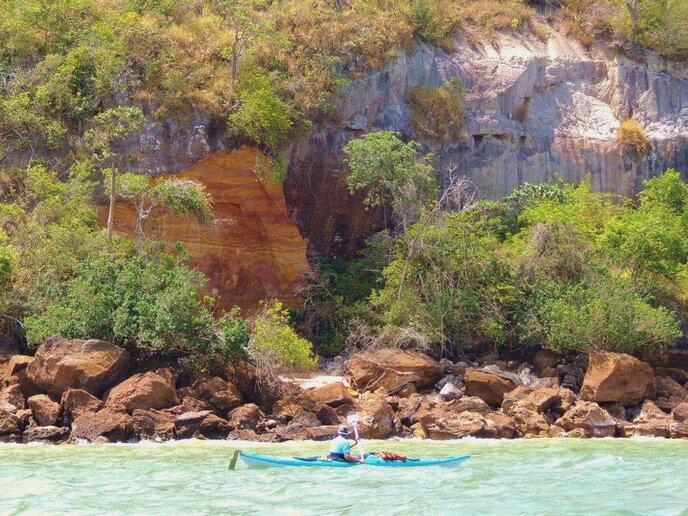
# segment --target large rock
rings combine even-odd
[[[31,427],[24,432],[23,436],[24,442],[48,442],[57,443],[66,441],[68,439],[70,432],[68,427],[46,426],[39,426],[35,427]]]
[[[20,426],[20,421],[19,417],[15,414],[4,410],[0,407],[0,436],[13,435],[19,435],[21,431]]]
[[[48,396],[43,394],[30,397],[27,401],[29,407],[32,411],[33,417],[39,426],[54,426],[57,422],[60,416],[60,404],[54,401]]]
[[[130,413],[138,409],[144,410],[169,408],[179,403],[175,388],[173,372],[169,369],[161,369],[155,372],[151,371],[134,375],[111,389],[107,394],[104,400],[106,405],[121,405]]]
[[[264,415],[260,408],[254,404],[245,404],[244,406],[238,407],[230,412],[228,420],[229,427],[234,430],[239,429],[248,429],[255,430],[257,423]]]
[[[304,393],[314,400],[328,405],[332,407],[337,407],[344,404],[353,404],[353,399],[348,390],[341,382],[334,382],[308,390]]]
[[[392,393],[411,383],[420,388],[433,386],[444,374],[442,365],[437,361],[422,353],[395,349],[382,349],[376,351],[356,354],[349,360],[346,367],[353,384],[360,390],[373,391],[381,387]]]
[[[97,412],[85,412],[73,421],[72,426],[72,437],[78,439],[85,439],[90,441],[94,441],[99,438],[103,437],[112,442],[119,442],[128,440],[132,434],[132,423],[131,418],[124,407],[115,405],[111,405],[105,407]]]
[[[464,378],[466,389],[466,394],[470,396],[476,396],[480,398],[490,405],[501,405],[505,394],[514,390],[517,386],[514,380],[503,375],[491,372],[474,369],[466,369]]]
[[[573,435],[583,437],[607,437],[614,436],[616,431],[616,420],[606,411],[600,407],[597,403],[584,401],[578,401],[575,405],[560,418],[555,423],[569,432]]]
[[[63,409],[63,423],[70,426],[74,420],[87,413],[94,413],[101,409],[103,402],[83,389],[69,389],[63,394],[61,402]]]
[[[581,398],[588,401],[605,402],[617,402],[627,405],[637,404],[644,399],[646,393],[652,384],[654,375],[652,367],[648,364],[626,354],[606,352],[590,352],[588,359],[588,368],[584,378],[581,390]]]
[[[358,409],[357,413],[360,419],[360,426],[359,430],[362,438],[373,439],[385,439],[392,436],[394,428],[394,412],[387,402],[385,398],[374,395],[368,395],[359,400]]]
[[[25,400],[19,384],[11,384],[0,391],[0,407],[9,412],[14,412],[25,408]]]
[[[622,434],[627,437],[632,435],[661,437],[671,437],[672,433],[672,427],[675,426],[675,421],[667,414],[651,401],[648,400],[643,403],[640,413],[635,417],[630,425],[624,425]]]
[[[670,411],[683,402],[688,396],[688,389],[669,376],[656,376],[654,382],[657,398],[654,403],[661,408]]]
[[[135,409],[131,418],[133,431],[138,439],[170,440],[176,438],[175,427],[175,415],[156,410],[151,410]]]
[[[228,422],[209,411],[198,411],[185,413],[180,415],[175,418],[175,431],[178,438],[183,439],[195,437],[199,438],[222,439],[226,438],[230,430]]]
[[[493,412],[482,413],[471,411],[456,412],[443,407],[438,407],[434,410],[423,414],[419,419],[419,423],[424,430],[425,435],[432,439],[440,440],[461,438],[469,436],[487,438],[512,438],[516,430],[515,424],[512,418],[501,413]]]
[[[191,388],[196,398],[207,403],[219,414],[226,417],[231,410],[241,405],[242,401],[242,396],[240,392],[231,382],[227,382],[220,378],[207,375],[199,375]]]
[[[9,380],[13,376],[17,375],[20,371],[25,370],[28,366],[35,358],[29,356],[23,355],[13,355],[9,360],[5,366],[4,374],[0,374],[0,380]]]
[[[130,359],[127,351],[111,343],[98,340],[68,340],[61,337],[52,337],[40,346],[37,351],[34,360],[27,366],[28,377],[32,382],[51,394],[60,395],[70,388],[80,388],[96,395],[101,394],[120,379],[127,371]]]

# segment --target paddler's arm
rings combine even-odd
[[[353,456],[348,452],[346,453],[344,453],[344,459],[348,462],[352,462],[365,463],[365,460]]]

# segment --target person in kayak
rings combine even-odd
[[[349,462],[355,462],[364,463],[366,460],[355,457],[351,454],[351,447],[359,443],[356,441],[351,441],[347,439],[348,433],[348,429],[346,425],[341,425],[338,430],[338,434],[335,438],[331,440],[329,458],[336,460],[343,460]]]

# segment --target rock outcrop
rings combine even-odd
[[[84,439],[92,442],[101,439],[112,442],[122,442],[128,440],[132,434],[132,422],[131,418],[123,406],[111,405],[105,407],[97,412],[86,412],[74,420],[72,424],[72,438],[79,439]]]
[[[591,352],[588,357],[588,367],[581,390],[581,398],[584,400],[600,402],[617,402],[627,405],[636,404],[645,398],[645,396],[653,381],[654,373],[650,365],[626,354],[603,352]]]
[[[68,340],[61,337],[52,337],[39,347],[33,360],[27,368],[28,378],[35,384],[49,393],[59,396],[68,389],[73,388],[83,389],[95,395],[100,395],[117,381],[123,377],[129,367],[129,355],[127,351],[108,342],[97,340]]]
[[[260,300],[278,298],[288,304],[297,302],[296,290],[303,282],[303,275],[310,270],[306,256],[306,243],[291,219],[285,201],[282,184],[269,178],[269,159],[255,148],[244,147],[228,152],[220,152],[210,155],[200,153],[198,162],[188,164],[176,177],[198,181],[205,185],[212,199],[214,217],[210,224],[202,224],[188,218],[169,217],[160,225],[165,230],[158,236],[172,243],[179,241],[184,243],[193,258],[192,264],[207,275],[211,294],[215,296],[218,308],[228,309],[237,304],[245,308],[256,308]],[[134,228],[133,208],[120,202],[116,211],[117,228],[133,234]],[[178,165],[165,171],[170,172],[180,169]],[[145,158],[137,148],[137,156]]]
[[[466,394],[470,396],[477,396],[490,405],[501,405],[505,394],[515,389],[517,385],[513,379],[501,374],[488,371],[473,369],[466,369],[464,379],[466,387]]]
[[[431,386],[440,379],[443,374],[443,368],[437,361],[422,353],[395,349],[381,349],[373,352],[359,353],[353,356],[345,366],[353,384],[360,390],[373,391],[381,387],[392,393],[396,392],[406,385],[411,384],[418,388]]]
[[[572,408],[556,421],[557,425],[568,431],[569,436],[574,437],[610,437],[615,435],[616,431],[616,420],[606,411],[600,407],[597,403],[584,401],[578,401]]]
[[[33,417],[39,426],[54,426],[57,422],[60,416],[61,410],[60,404],[54,401],[48,395],[36,395],[31,397],[27,400],[27,404],[32,411]]]
[[[684,107],[688,102],[688,66],[664,61],[649,53],[637,61],[602,43],[587,49],[576,41],[553,30],[545,41],[525,34],[495,34],[489,40],[463,37],[455,38],[452,53],[421,41],[402,51],[388,67],[352,81],[338,97],[337,110],[341,122],[320,127],[294,146],[285,185],[287,204],[312,251],[329,256],[347,256],[357,249],[371,229],[383,226],[382,214],[362,210],[359,198],[347,197],[341,148],[349,141],[369,131],[393,130],[420,141],[439,158],[439,170],[454,166],[473,181],[480,196],[499,199],[524,182],[554,181],[558,175],[569,181],[579,181],[590,173],[593,189],[631,195],[641,186],[642,180],[670,167],[688,171],[688,120]],[[468,89],[464,97],[467,111],[463,137],[444,143],[430,141],[412,131],[409,92],[416,87],[437,87],[457,76]],[[641,122],[654,144],[649,154],[639,161],[616,140],[620,122],[632,116]]]
[[[179,403],[174,383],[173,371],[169,369],[162,369],[155,372],[148,372],[135,375],[114,387],[107,393],[104,399],[106,406],[115,405],[124,407],[127,412],[132,413],[137,409],[147,410],[152,409],[162,409],[171,407]]]

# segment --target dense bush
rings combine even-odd
[[[625,146],[631,149],[638,159],[642,159],[651,149],[651,142],[646,133],[644,128],[634,119],[629,119],[624,121],[620,125],[618,135],[618,140]]]
[[[408,101],[411,108],[411,128],[414,134],[424,139],[442,144],[455,143],[461,139],[463,126],[466,114],[462,98],[463,88],[459,82],[455,81],[438,88],[414,88],[409,92]]]
[[[349,321],[363,321],[367,328],[364,338],[368,340],[371,331],[379,336],[376,342],[416,346],[455,356],[478,350],[514,349],[520,346],[549,347],[560,351],[601,349],[629,352],[652,352],[672,345],[682,335],[678,321],[686,315],[685,291],[688,274],[688,187],[677,172],[670,170],[661,176],[648,180],[636,203],[615,196],[593,192],[588,179],[577,185],[524,185],[501,201],[482,201],[454,210],[437,211],[429,200],[418,206],[404,231],[397,232],[387,249],[390,255],[378,279],[372,278],[373,289],[367,305],[359,302],[350,312]],[[401,200],[407,190],[394,181],[379,181],[385,174],[371,174],[359,185],[378,197]],[[370,134],[366,137],[366,166],[385,171],[389,164],[405,163],[385,145],[374,145]],[[351,161],[353,176],[358,162]],[[381,141],[394,141],[381,134]],[[407,180],[414,175],[402,174]]]
[[[266,379],[274,378],[277,374],[287,372],[296,372],[313,369],[317,364],[317,359],[314,355],[310,342],[296,334],[289,324],[289,313],[279,301],[264,302],[261,309],[253,321],[253,330],[248,345],[251,356],[256,361],[257,371],[259,375]]]

